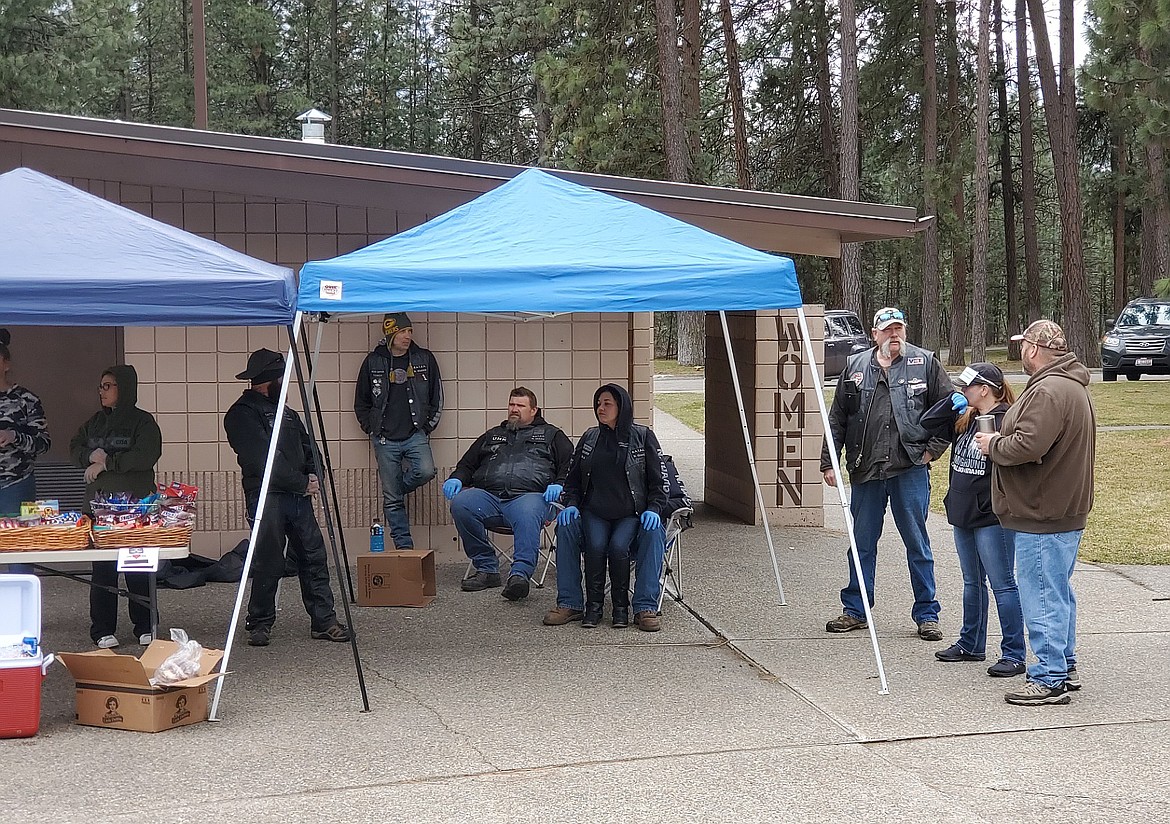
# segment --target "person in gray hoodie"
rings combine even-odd
[[[91,512],[91,502],[99,492],[110,494],[124,493],[140,499],[156,491],[155,467],[162,454],[162,434],[151,413],[137,407],[138,378],[133,366],[116,364],[103,372],[98,386],[101,409],[83,424],[70,443],[72,462],[85,469],[86,512]],[[90,607],[92,641],[101,648],[111,648],[120,645],[115,635],[117,620],[117,566],[115,561],[93,562]],[[149,605],[149,582],[147,574],[127,574],[126,579],[127,588],[133,597],[129,600],[129,614],[139,643],[148,644],[152,639],[152,617]]]
[[[1080,689],[1075,650],[1076,599],[1070,584],[1083,532],[1093,503],[1096,419],[1088,391],[1089,372],[1070,351],[1062,327],[1049,320],[1037,320],[1013,340],[1022,341],[1021,353],[1024,370],[1031,376],[1018,401],[1005,413],[999,433],[980,433],[975,436],[978,448],[992,459],[992,506],[1004,528],[1015,531],[1016,575],[1028,640],[1037,661],[1028,667],[1026,685],[1005,695],[1006,702],[1017,705],[1068,704],[1072,692]]]

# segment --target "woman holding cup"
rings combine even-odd
[[[1000,660],[987,669],[992,677],[1009,677],[1024,674],[1026,654],[1022,613],[1014,572],[1014,533],[1002,527],[991,507],[991,464],[974,443],[975,431],[997,431],[1014,395],[1001,370],[992,363],[976,363],[966,368],[954,381],[959,390],[927,411],[921,422],[926,429],[949,432],[952,442],[949,488],[944,501],[948,520],[952,526],[963,579],[963,621],[958,640],[948,648],[934,653],[940,662],[985,661],[989,599],[988,581],[995,600],[1002,635]]]

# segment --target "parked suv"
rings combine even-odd
[[[1108,330],[1101,340],[1102,380],[1115,381],[1119,373],[1124,374],[1128,380],[1139,380],[1143,374],[1170,374],[1170,300],[1163,299],[1141,298],[1130,302],[1115,321],[1107,321]]]
[[[847,310],[827,310],[824,317],[825,323],[824,350],[824,372],[826,378],[837,378],[845,368],[849,357],[853,354],[871,347],[872,343],[870,338],[857,314]]]

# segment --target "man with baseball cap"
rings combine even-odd
[[[834,448],[838,451],[844,446],[851,485],[850,503],[856,543],[871,607],[874,601],[877,542],[882,534],[888,502],[905,549],[915,601],[911,611],[920,639],[942,641],[931,545],[925,524],[930,500],[929,464],[940,457],[949,445],[949,440],[925,429],[921,423],[922,414],[937,402],[952,395],[953,385],[935,354],[906,342],[906,316],[900,308],[886,307],[874,314],[872,333],[876,347],[851,356],[839,380],[829,415]],[[841,592],[843,614],[827,623],[826,631],[840,633],[866,628],[865,610],[854,565],[848,562],[849,582]],[[838,485],[827,438],[820,461],[825,484]]]
[[[384,338],[364,360],[358,374],[355,393],[354,410],[362,429],[370,438],[377,461],[383,496],[384,518],[396,549],[410,549],[414,546],[405,502],[406,496],[435,477],[436,471],[428,436],[438,425],[443,409],[443,389],[438,364],[433,354],[413,341],[411,322],[406,313],[388,313],[383,318]]]
[[[341,642],[350,640],[348,629],[337,621],[324,541],[311,502],[319,490],[310,439],[298,413],[285,406],[253,563],[251,593],[245,626],[250,646],[267,646],[276,617],[276,593],[285,568],[285,544],[296,562],[303,602],[311,621],[311,637],[317,639]],[[224,429],[240,466],[249,522],[254,522],[285,369],[285,358],[280,353],[261,348],[249,356],[246,369],[235,377],[251,383],[224,416]]]
[[[1070,586],[1081,539],[1093,501],[1096,419],[1088,391],[1089,372],[1069,348],[1062,328],[1051,320],[1040,319],[1011,340],[1021,341],[1021,359],[1029,380],[1016,403],[1006,412],[999,432],[975,434],[976,444],[992,460],[992,506],[1004,528],[1015,530],[1016,574],[1028,641],[1037,662],[1028,667],[1026,685],[1005,695],[1006,702],[1018,705],[1067,704],[1080,685],[1075,652],[1076,599]]]

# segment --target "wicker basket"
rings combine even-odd
[[[0,551],[9,552],[61,550],[72,550],[88,548],[90,535],[90,519],[83,515],[75,525],[45,526],[37,526],[0,529]]]
[[[172,547],[188,546],[193,527],[189,524],[180,526],[153,526],[126,528],[111,528],[92,531],[93,543],[98,548]]]

